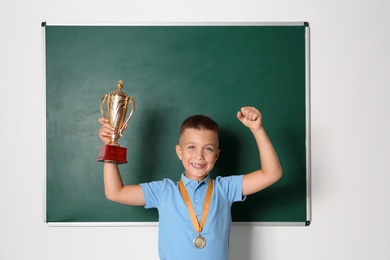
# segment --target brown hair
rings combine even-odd
[[[215,132],[218,136],[219,134],[219,127],[217,123],[215,121],[208,117],[204,115],[195,115],[187,118],[182,124],[180,130],[180,136],[187,129],[191,128],[199,130],[209,130]]]

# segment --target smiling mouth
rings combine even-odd
[[[199,169],[203,169],[206,165],[207,164],[199,164],[191,163],[191,165],[195,168]]]

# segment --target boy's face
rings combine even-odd
[[[179,159],[181,160],[184,167],[186,177],[192,180],[196,180],[199,182],[203,180],[209,174],[218,158],[220,152],[218,144],[218,137],[216,133],[209,130],[198,130],[191,128],[189,128],[184,131],[180,137],[179,143],[176,147],[176,152]]]

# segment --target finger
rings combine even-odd
[[[255,111],[251,111],[250,114],[249,119],[252,121],[256,121],[259,117],[259,113],[258,113]]]
[[[251,114],[251,109],[248,107],[242,107],[237,113],[237,118],[241,121],[246,120],[250,120],[251,116],[252,112]]]
[[[255,108],[252,108],[251,111],[250,118],[252,121],[256,121],[260,116],[260,112]]]
[[[259,110],[254,107],[245,107],[241,110],[244,112],[242,112],[248,120],[253,121],[255,121],[261,118],[261,114]]]
[[[101,124],[108,123],[108,119],[107,119],[103,117],[99,118],[98,120]]]
[[[100,131],[106,132],[111,134],[115,132],[115,128],[109,124],[107,123],[106,123],[102,125],[100,129]]]
[[[104,131],[102,128],[99,133],[99,137],[102,139],[108,138],[112,138],[111,137],[112,134],[110,132]]]
[[[111,135],[115,133],[115,128],[113,127],[108,123],[104,123],[101,127],[99,131],[99,136],[102,138],[111,137]]]
[[[236,116],[240,121],[242,117],[244,117],[241,111],[238,111],[236,115]]]
[[[243,107],[241,110],[241,112],[246,119],[252,120],[253,113],[253,109],[249,107]]]
[[[101,119],[100,117],[98,121],[102,124],[102,128],[104,128],[108,131],[111,131],[112,133],[116,130],[115,129],[109,122],[109,120],[103,117]]]

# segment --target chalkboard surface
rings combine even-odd
[[[256,106],[262,111],[264,126],[278,154],[284,173],[280,181],[257,194],[249,196],[245,202],[234,204],[232,211],[233,221],[239,223],[308,223],[310,219],[309,159],[308,52],[308,25],[303,23],[296,25],[263,25],[259,24],[203,25],[57,25],[43,24],[45,80],[45,162],[46,200],[45,221],[52,223],[146,223],[158,221],[158,211],[114,203],[106,199],[103,191],[102,164],[96,161],[99,148],[102,144],[98,137],[100,110],[100,103],[102,96],[115,90],[118,79],[124,82],[124,91],[135,98],[136,110],[119,144],[127,149],[128,164],[120,166],[124,184],[139,183],[168,178],[178,181],[183,170],[175,152],[181,122],[187,117],[194,114],[206,114],[219,123],[221,129],[220,138],[221,155],[210,176],[245,174],[259,168],[257,147],[249,130],[238,121],[235,116],[240,107],[246,105]]]

